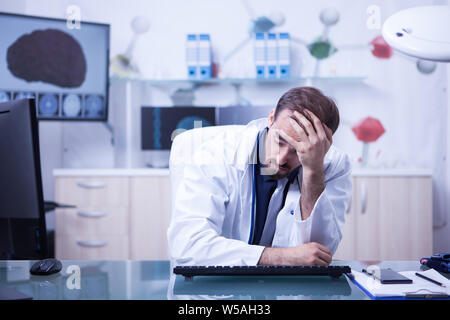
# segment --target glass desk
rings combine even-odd
[[[95,261],[91,260],[79,261],[62,260],[63,268],[60,273],[48,276],[36,276],[30,275],[29,270],[34,261],[0,261],[0,284],[17,290],[36,299],[96,299],[100,300],[107,299],[120,300],[127,299],[138,300],[147,299],[156,300],[177,299],[256,300],[295,300],[300,299],[315,300],[353,300],[370,299],[344,275],[337,280],[333,280],[329,277],[311,276],[271,276],[257,277],[253,276],[239,277],[228,276],[224,277],[194,277],[193,282],[186,282],[183,277],[172,274],[169,261]],[[418,261],[389,261],[381,262],[333,261],[332,265],[348,265],[353,269],[360,271],[370,265],[377,265],[382,268],[390,268],[396,271],[417,270],[423,268]],[[73,273],[66,273],[70,266],[79,267],[80,273],[79,281],[80,289],[74,288],[75,281]]]

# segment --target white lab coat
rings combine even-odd
[[[172,218],[167,234],[172,263],[176,265],[257,265],[263,250],[263,246],[248,244],[252,220],[252,164],[258,132],[266,127],[267,119],[260,119],[251,122],[246,126],[221,133],[201,145],[194,154],[194,164],[186,165],[173,204]],[[302,220],[300,209],[300,192],[298,183],[291,183],[284,207],[279,211],[276,221],[276,228],[272,243],[272,247],[291,247],[310,242],[317,242],[329,248],[334,255],[342,236],[342,229],[344,222],[344,214],[348,207],[352,190],[349,157],[332,145],[324,158],[325,180],[325,189],[317,200],[309,218]],[[299,173],[301,183],[301,167]]]

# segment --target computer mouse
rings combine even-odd
[[[33,275],[49,275],[57,273],[61,271],[62,267],[62,265],[60,261],[56,259],[52,258],[48,258],[48,259],[41,260],[36,262],[32,265],[30,269],[30,273]]]

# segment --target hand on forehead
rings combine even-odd
[[[287,134],[297,140],[302,140],[301,137],[294,128],[292,121],[294,121],[307,133],[306,129],[303,123],[299,121],[292,110],[286,109],[281,112],[277,118],[276,123],[276,129],[282,130]],[[306,110],[304,108],[303,113],[299,112],[300,116],[306,118],[306,120],[312,123],[312,119],[310,115],[307,114]]]
[[[328,140],[332,141],[332,136],[333,132],[311,111],[307,109],[303,109],[302,111],[298,111],[286,110],[282,111],[277,119],[277,129],[281,129],[288,135],[298,141],[304,141],[309,139],[311,135],[315,136],[318,134],[324,138],[328,138]]]

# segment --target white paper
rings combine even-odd
[[[446,288],[430,282],[415,275],[416,271],[408,271],[398,272],[402,275],[414,281],[412,284],[381,284],[379,280],[360,272],[352,270],[356,282],[357,282],[374,297],[387,297],[404,296],[408,294],[431,294],[429,295],[445,294],[450,295],[450,281],[433,269],[431,269],[424,272],[418,272],[421,274],[446,285]]]

